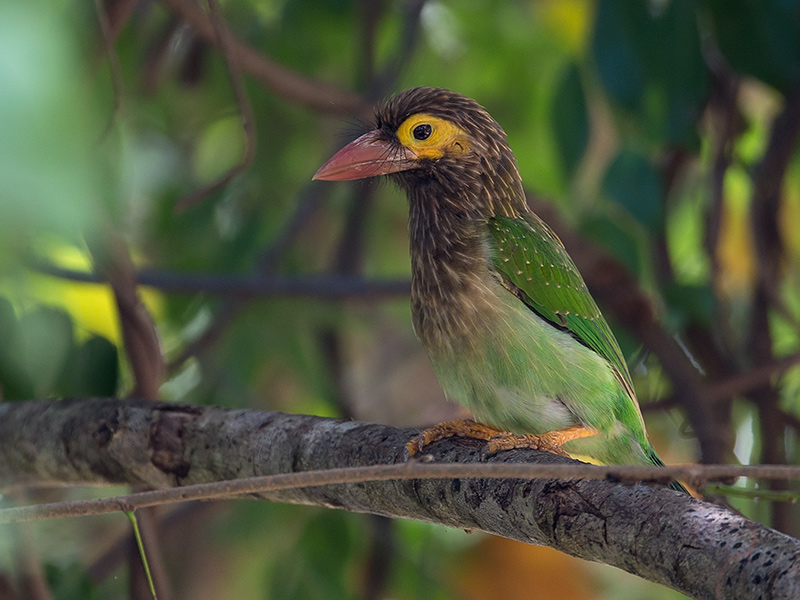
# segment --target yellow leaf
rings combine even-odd
[[[789,260],[800,261],[800,229],[797,225],[800,221],[800,190],[797,185],[800,180],[800,165],[795,165],[787,175],[784,182],[783,196],[779,216],[779,225],[781,233],[781,238]]]
[[[594,3],[587,0],[540,0],[535,3],[538,14],[550,31],[552,31],[570,53],[581,54],[586,46],[594,12]]]
[[[77,337],[82,340],[93,334],[104,336],[117,345],[121,345],[121,336],[116,308],[112,293],[108,284],[101,284],[78,282],[30,271],[21,287],[17,281],[13,286],[7,285],[0,292],[12,301],[35,302],[63,309],[71,316],[75,324]],[[90,272],[92,267],[88,252],[73,245],[51,240],[42,240],[39,248],[44,248],[43,254],[55,265],[72,270]],[[148,289],[139,289],[140,297],[155,319],[163,314],[163,298],[160,293]]]
[[[721,215],[720,234],[716,250],[720,269],[716,284],[722,296],[729,299],[750,293],[755,281],[755,257],[750,225],[749,205],[750,189],[750,181],[742,169],[730,168],[726,174],[724,183],[725,201]]]

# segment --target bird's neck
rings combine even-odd
[[[458,344],[457,339],[465,338],[464,321],[459,315],[474,314],[475,310],[470,310],[470,304],[474,295],[471,290],[480,284],[481,273],[488,274],[488,254],[484,237],[480,232],[482,222],[467,215],[444,211],[431,212],[423,203],[430,202],[432,198],[420,198],[410,193],[410,249],[412,269],[411,305],[414,329],[429,353],[437,353]]]
[[[496,213],[490,214],[474,205],[475,191],[467,188],[446,189],[435,181],[407,188],[410,208],[409,224],[412,271],[412,308],[416,332],[428,348],[455,343],[458,339],[470,333],[463,329],[474,329],[471,319],[481,320],[480,314],[487,306],[485,295],[494,282],[490,270],[487,220],[496,214],[515,217],[528,210],[524,203],[524,197],[497,203]]]
[[[445,293],[463,286],[465,277],[488,267],[487,221],[494,216],[519,217],[529,212],[518,172],[512,156],[507,162],[499,160],[493,173],[467,177],[454,185],[453,181],[459,179],[457,174],[444,181],[435,178],[418,179],[411,185],[404,185],[409,199],[409,220],[412,272],[418,286],[432,292]]]
[[[412,192],[409,196],[410,206],[409,221],[412,274],[422,293],[446,294],[461,287],[465,275],[475,271],[486,258],[484,236],[486,217],[467,211],[454,211],[447,207],[453,201],[442,197]]]

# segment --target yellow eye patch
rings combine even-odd
[[[468,152],[468,134],[450,121],[422,113],[418,113],[405,120],[397,130],[397,136],[401,144],[413,151],[420,158],[437,159],[445,155],[456,156]]]

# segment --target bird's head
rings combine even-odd
[[[426,87],[418,87],[404,91],[385,102],[375,113],[376,127],[350,143],[337,153],[318,170],[313,179],[338,181],[359,179],[381,175],[390,175],[411,197],[435,198],[447,209],[481,216],[518,213],[524,200],[521,182],[512,151],[508,145],[505,132],[480,104],[469,98],[446,89]]]

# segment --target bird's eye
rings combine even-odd
[[[415,139],[419,141],[423,141],[428,139],[432,133],[432,125],[425,123],[416,126],[413,130],[412,134]]]

